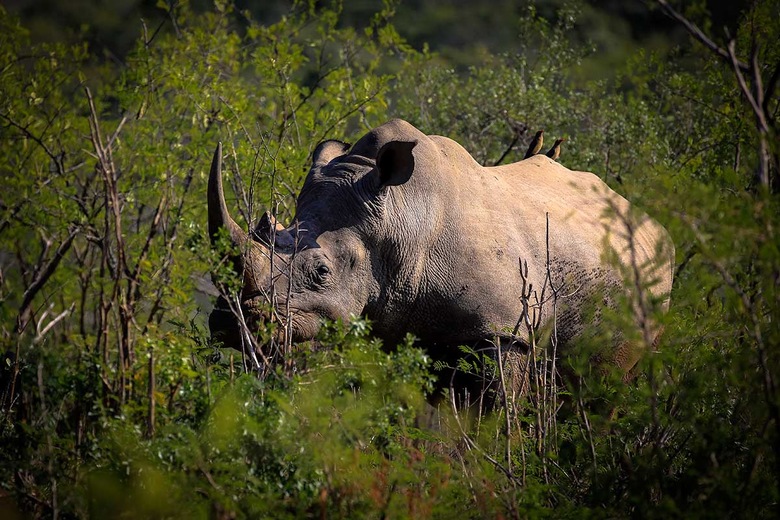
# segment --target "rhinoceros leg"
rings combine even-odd
[[[500,359],[501,363],[499,367],[499,378],[504,380],[498,382],[506,387],[507,397],[510,402],[528,395],[530,380],[532,357],[527,349],[521,349],[514,347],[502,348],[500,354]]]

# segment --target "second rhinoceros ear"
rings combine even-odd
[[[323,166],[337,157],[344,155],[349,151],[351,145],[337,140],[328,140],[318,144],[313,153],[313,167]]]
[[[417,144],[417,140],[413,141],[391,141],[382,146],[377,155],[378,187],[383,188],[389,186],[396,186],[404,184],[411,178],[415,165],[415,160],[412,151]]]
[[[289,231],[285,230],[284,226],[277,221],[276,218],[266,211],[261,217],[252,235],[254,239],[259,241],[267,245],[273,245],[281,249],[287,248],[291,246],[293,241]]]

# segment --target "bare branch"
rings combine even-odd
[[[500,157],[493,164],[494,167],[500,165],[507,156],[515,147],[519,140],[519,133],[515,133],[515,135],[513,139]]]
[[[155,430],[155,395],[156,389],[154,357],[154,348],[150,347],[148,352],[149,356],[148,367],[149,374],[148,375],[148,396],[149,402],[147,420],[147,437],[150,438],[154,436]]]
[[[468,434],[461,423],[457,409],[454,392],[450,391],[450,400],[453,411],[453,415],[463,440],[469,448],[475,450],[481,455],[497,469],[507,477],[507,478],[513,485],[522,484],[513,473],[481,448]]]
[[[30,306],[34,298],[54,273],[65,254],[70,248],[76,235],[78,234],[80,228],[74,226],[65,239],[58,247],[52,258],[41,268],[37,270],[36,274],[29,287],[25,290],[17,319],[17,334],[21,334],[25,329],[29,322],[30,318]]]
[[[512,469],[511,433],[511,417],[508,392],[504,370],[503,361],[504,355],[501,349],[501,340],[496,336],[494,343],[497,353],[496,357],[498,366],[505,419],[505,426],[506,430],[505,434],[506,440],[505,445],[506,455],[507,471],[511,473]]]
[[[656,0],[661,7],[665,14],[679,22],[691,35],[712,51],[717,54],[725,60],[730,60],[730,55],[726,50],[719,46],[707,36],[694,24],[670,6],[666,0]],[[736,65],[739,69],[746,71],[750,71],[750,66],[741,61],[737,60]]]
[[[43,340],[47,333],[59,322],[69,315],[75,307],[75,301],[70,307],[62,312],[51,320],[42,328],[41,327],[43,320],[43,315],[36,328],[37,333],[33,343],[38,343]]]
[[[735,54],[735,40],[731,40],[728,45],[728,54],[741,90],[751,106],[759,124],[759,130],[763,132],[768,132],[769,128],[761,106],[751,91],[740,69],[738,60]],[[760,90],[761,84],[759,79],[755,89]],[[759,75],[758,70],[753,73]]]
[[[774,92],[780,78],[780,60],[774,65],[774,70],[770,78],[766,89],[764,93],[763,108],[765,113],[769,113],[769,103],[771,99],[773,99]]]
[[[150,249],[151,243],[157,234],[162,215],[167,206],[167,196],[163,194],[157,207],[145,242],[136,262],[136,265],[130,276],[130,284],[128,287],[128,301],[133,302],[137,297],[136,290],[138,287],[138,278],[142,266]]]
[[[13,120],[7,115],[3,113],[0,113],[0,117],[6,120],[9,124],[22,132],[25,136],[33,141],[40,146],[49,157],[59,165],[61,165],[61,157],[52,152],[46,145],[41,138],[36,136],[29,131],[28,128],[21,125]]]

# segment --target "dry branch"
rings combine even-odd
[[[75,226],[70,229],[68,235],[58,247],[53,257],[44,263],[39,263],[36,269],[32,282],[24,293],[22,303],[17,318],[17,324],[16,331],[20,336],[24,331],[29,323],[31,316],[31,305],[33,300],[54,273],[66,253],[70,248],[74,239],[81,229]]]
[[[701,29],[670,6],[666,0],[656,0],[661,7],[665,14],[679,22],[691,35],[713,52],[725,60],[730,60],[730,56],[728,52],[717,44],[701,31]],[[737,60],[735,66],[744,71],[750,71],[750,66],[741,61]]]
[[[756,120],[755,124],[758,135],[758,168],[755,176],[759,185],[766,190],[775,190],[779,188],[778,183],[772,179],[772,167],[776,169],[778,161],[777,153],[772,151],[770,143],[770,134],[776,135],[775,120],[769,113],[769,102],[772,98],[780,75],[780,63],[775,64],[773,72],[765,90],[762,74],[762,68],[758,60],[758,49],[754,42],[749,62],[741,61],[736,54],[736,38],[730,38],[726,48],[721,47],[708,37],[693,23],[670,6],[666,0],[655,0],[665,13],[683,26],[690,34],[727,63],[731,67],[742,95],[749,105]],[[739,148],[734,163],[738,166]]]

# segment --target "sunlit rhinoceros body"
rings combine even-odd
[[[352,147],[337,141],[324,141],[313,154],[313,165],[298,196],[296,219],[288,228],[276,227],[266,219],[254,234],[246,234],[229,216],[222,193],[220,152],[214,156],[209,187],[209,229],[213,237],[224,226],[245,253],[237,262],[244,270],[243,313],[250,329],[262,319],[258,304],[273,292],[276,306],[291,318],[290,329],[294,341],[313,338],[323,320],[363,315],[373,322],[373,333],[391,347],[407,333],[415,334],[435,357],[498,336],[519,345],[528,341],[528,327],[517,325],[523,308],[520,260],[527,262],[526,293],[531,285],[536,294],[526,301],[532,308],[538,302],[541,328],[553,321],[552,288],[548,283],[543,299],[540,295],[548,273],[558,296],[556,308],[558,351],[564,353],[590,324],[584,323],[583,308],[595,301],[612,306],[615,288],[633,297],[638,325],[652,341],[659,329],[640,315],[654,299],[666,308],[672,282],[673,246],[666,231],[652,219],[636,212],[628,219],[629,203],[592,173],[572,171],[542,155],[499,167],[482,167],[457,143],[446,137],[426,135],[403,120],[393,120],[369,132]],[[232,313],[217,309],[210,318],[212,332],[233,347],[241,339]],[[608,360],[627,372],[636,362],[640,350],[616,339]],[[608,247],[616,252],[626,273],[605,258]],[[642,285],[632,281],[638,273]]]

